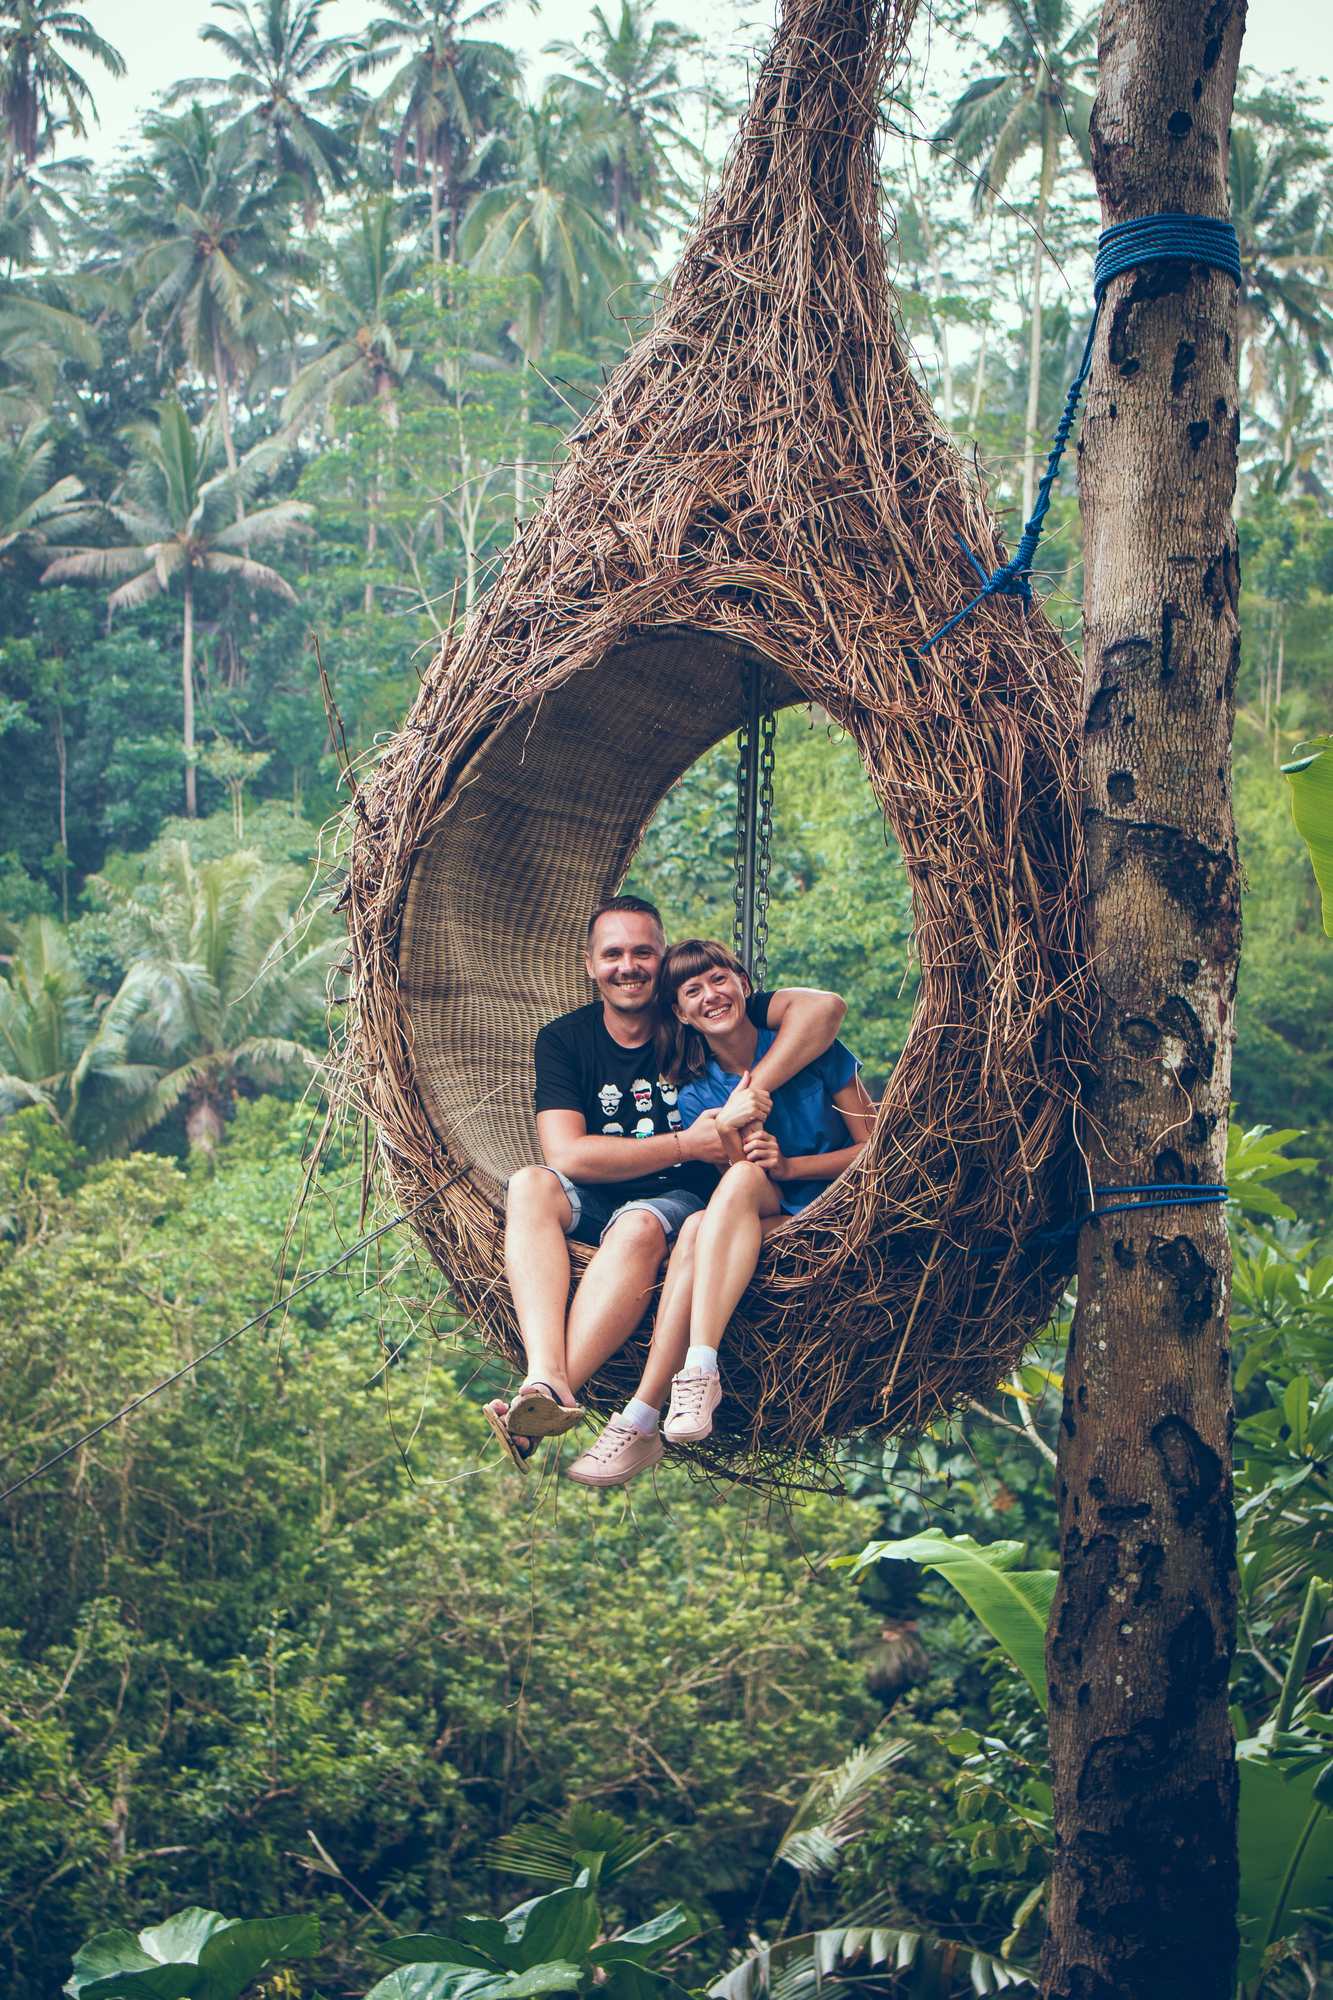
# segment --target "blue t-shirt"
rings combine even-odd
[[[833,1100],[834,1095],[853,1080],[861,1065],[841,1041],[835,1040],[827,1051],[776,1090],[765,1130],[776,1140],[784,1157],[791,1158],[839,1151],[855,1141]],[[739,1082],[739,1075],[723,1071],[716,1059],[710,1056],[703,1076],[681,1086],[678,1103],[685,1126],[692,1125],[706,1109],[722,1109]],[[796,1215],[829,1185],[827,1179],[781,1183],[779,1190],[782,1210]],[[775,1032],[760,1030],[754,1060],[757,1064],[776,1040]]]

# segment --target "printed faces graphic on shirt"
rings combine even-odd
[[[653,1098],[654,1084],[646,1078],[635,1078],[630,1090],[634,1109],[639,1115],[632,1129],[632,1136],[643,1138],[654,1136]],[[622,1104],[622,1092],[618,1084],[605,1083],[598,1092],[598,1100],[605,1121],[601,1129],[603,1136],[625,1136],[625,1127],[618,1117]],[[661,1089],[662,1098],[672,1107],[668,1113],[671,1130],[680,1129],[681,1115],[674,1107],[678,1093],[673,1089]]]
[[[676,1106],[678,1098],[678,1087],[660,1079],[657,1086],[662,1100],[667,1107],[672,1108]]]

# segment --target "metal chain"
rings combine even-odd
[[[745,863],[747,804],[746,771],[749,731],[747,676],[743,673],[740,677],[739,720],[737,743],[735,846],[734,853],[734,885],[733,950],[739,958],[743,951],[745,904]]]
[[[758,771],[758,816],[756,829],[751,978],[755,991],[762,990],[767,973],[768,916],[771,895],[770,887],[776,728],[772,676],[765,675],[762,685]],[[747,772],[749,749],[749,709],[750,685],[747,674],[741,676],[736,778],[737,800],[735,829],[733,946],[738,956],[744,957],[746,918],[745,896],[747,827],[749,815]]]
[[[759,819],[756,859],[753,983],[756,992],[764,989],[767,975],[768,915],[770,900],[771,851],[773,830],[772,813],[774,797],[775,745],[776,724],[771,677],[765,678],[759,770]]]

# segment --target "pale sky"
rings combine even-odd
[[[118,83],[90,64],[85,69],[101,116],[100,128],[91,128],[87,149],[97,161],[110,159],[124,142],[133,139],[142,113],[154,106],[158,94],[181,77],[221,72],[215,52],[197,38],[210,12],[206,0],[177,0],[173,6],[135,0],[84,0],[89,18],[126,59],[129,75]],[[1256,70],[1274,73],[1294,68],[1300,78],[1319,88],[1333,118],[1333,7],[1328,0],[1252,0],[1242,60]],[[540,53],[550,40],[579,41],[589,25],[590,0],[547,0],[534,10],[516,0],[501,24],[479,31],[509,43],[526,57],[529,88],[535,90],[545,73],[560,66]],[[756,47],[755,20],[766,17],[773,0],[657,0],[657,14],[699,34],[720,57],[726,52],[742,59]],[[326,34],[354,33],[378,11],[373,0],[327,0],[320,23]],[[928,61],[924,83],[938,82],[942,44]],[[615,22],[619,0],[604,0],[604,12]],[[913,42],[924,55],[927,42],[919,26]]]

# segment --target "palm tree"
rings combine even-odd
[[[978,215],[995,203],[1012,171],[1035,147],[1039,153],[1038,191],[1033,223],[1030,341],[1023,474],[1023,518],[1031,516],[1035,482],[1035,444],[1039,402],[1042,325],[1041,283],[1045,226],[1064,143],[1070,140],[1085,164],[1090,164],[1089,120],[1094,98],[1078,82],[1095,53],[1097,10],[1079,19],[1065,0],[998,0],[1011,28],[991,57],[998,70],[976,81],[961,95],[934,139],[951,143],[960,168],[982,162],[972,198]]]
[[[228,523],[225,516],[238,497],[252,491],[286,452],[276,439],[253,449],[233,471],[216,471],[218,448],[213,417],[194,429],[180,403],[172,398],[159,407],[157,423],[141,422],[125,427],[133,451],[125,498],[107,507],[105,513],[130,539],[108,548],[61,548],[44,572],[41,582],[87,581],[101,583],[120,575],[128,579],[108,596],[108,609],[138,605],[181,578],[184,601],[182,676],[187,817],[196,816],[193,655],[195,582],[200,575],[225,576],[295,603],[295,591],[280,574],[250,557],[252,547],[280,543],[307,522],[311,508],[288,500]]]
[[[413,365],[414,351],[400,345],[394,322],[394,307],[410,289],[415,273],[415,254],[399,244],[396,203],[383,194],[362,202],[354,227],[333,247],[328,274],[320,289],[313,316],[316,357],[299,373],[282,406],[282,424],[288,429],[316,405],[327,404],[336,409],[377,400],[391,428],[396,425],[395,399]]]
[[[475,179],[482,136],[494,129],[502,108],[518,89],[520,71],[513,52],[496,42],[472,39],[466,31],[499,18],[507,0],[491,0],[460,21],[460,0],[385,0],[391,11],[371,21],[362,35],[364,52],[352,67],[362,76],[391,63],[398,65],[366,113],[363,128],[389,116],[398,120],[391,157],[393,174],[401,183],[409,143],[414,150],[417,177],[428,175],[432,263],[437,273],[442,261],[454,262],[458,224],[468,184]],[[442,244],[442,219],[448,215],[448,245]]]
[[[201,39],[218,48],[233,66],[231,76],[194,78],[176,83],[166,102],[222,93],[262,135],[274,174],[295,176],[304,188],[306,221],[311,222],[326,185],[340,192],[347,188],[347,167],[355,150],[345,137],[313,114],[323,95],[315,79],[348,51],[348,38],[321,39],[317,28],[323,0],[263,0],[255,18],[245,0],[213,0],[214,11],[234,18],[234,27],[208,22],[200,31]]]
[[[600,5],[592,7],[593,28],[585,38],[583,51],[566,41],[549,42],[543,52],[565,58],[584,87],[590,87],[609,111],[607,177],[614,231],[622,248],[629,248],[632,240],[655,249],[660,238],[651,218],[664,210],[684,216],[689,188],[676,169],[669,149],[680,146],[697,161],[702,157],[681,130],[680,105],[691,92],[682,89],[676,58],[698,47],[699,38],[670,22],[646,23],[653,0],[622,0],[619,27],[613,32]]]
[[[538,358],[546,345],[570,346],[587,330],[598,329],[609,293],[633,281],[629,263],[599,215],[598,168],[604,154],[603,138],[566,86],[552,84],[537,104],[522,108],[511,148],[511,177],[476,200],[464,224],[463,247],[475,269],[533,280],[515,321],[516,337],[526,362]]]
[[[218,1142],[242,1077],[267,1078],[308,1071],[319,1058],[297,1038],[319,1004],[334,947],[326,940],[312,944],[295,908],[301,879],[292,871],[262,867],[256,854],[245,850],[194,865],[185,841],[169,843],[156,894],[134,894],[99,880],[98,889],[129,930],[140,1003],[135,1032],[159,1064],[153,1086],[137,1112],[141,1131],[158,1122],[184,1099],[190,1149],[211,1152]]]
[[[229,409],[230,387],[250,358],[245,316],[261,306],[273,307],[272,281],[288,283],[312,270],[312,260],[291,243],[288,225],[291,207],[305,192],[297,176],[257,174],[254,138],[242,122],[221,130],[198,103],[179,118],[148,120],[149,156],[120,175],[109,192],[114,227],[129,249],[134,284],[150,289],[138,326],[157,326],[163,357],[173,335],[179,338],[190,361],[214,381],[223,446],[230,471],[238,469]]]
[[[19,436],[0,432],[0,560],[22,551],[40,558],[49,553],[50,532],[55,526],[65,532],[96,518],[96,509],[83,500],[84,486],[77,478],[67,475],[47,484],[55,441],[49,434],[46,422],[31,421]]]
[[[89,373],[101,364],[101,345],[85,318],[54,303],[50,270],[62,251],[62,227],[72,218],[61,197],[50,188],[25,178],[12,185],[0,204],[0,374],[0,424],[22,429],[35,420],[45,419],[63,389],[62,363],[73,358]],[[36,266],[41,274],[35,282],[25,275]]]
[[[293,381],[282,406],[282,422],[287,430],[320,406],[337,410],[372,402],[392,432],[398,427],[398,395],[415,362],[415,350],[401,345],[395,322],[395,306],[409,290],[415,271],[414,254],[398,245],[396,204],[383,194],[362,204],[356,227],[334,248],[328,280],[320,290],[315,316],[317,354]],[[367,500],[366,564],[373,562],[378,545],[382,455],[377,449],[374,484]],[[366,577],[364,604],[368,614],[374,607],[374,581]]]
[[[64,119],[75,137],[86,137],[85,108],[96,118],[90,87],[84,77],[67,62],[64,49],[93,57],[115,78],[125,75],[125,60],[91,25],[85,15],[55,0],[0,0],[0,112],[5,122],[6,148],[0,203],[6,200],[16,172],[23,172],[51,143],[59,119],[53,107],[57,100],[63,105]]]
[[[73,1139],[102,1147],[129,1140],[145,1127],[140,1121],[142,1107],[161,1074],[152,1064],[131,1059],[134,1028],[148,989],[142,974],[132,973],[113,1000],[98,1012],[62,927],[51,918],[32,915],[18,931],[6,978],[0,978],[0,1116],[26,1105],[43,1105]]]
[[[1328,346],[1333,343],[1333,237],[1333,190],[1325,173],[1329,147],[1293,102],[1268,91],[1235,109],[1250,118],[1232,125],[1228,174],[1232,219],[1237,232],[1242,268],[1239,365],[1248,350],[1251,364],[1250,396],[1253,403],[1266,385],[1262,334],[1274,331],[1288,346],[1306,347],[1321,374],[1329,371]]]

